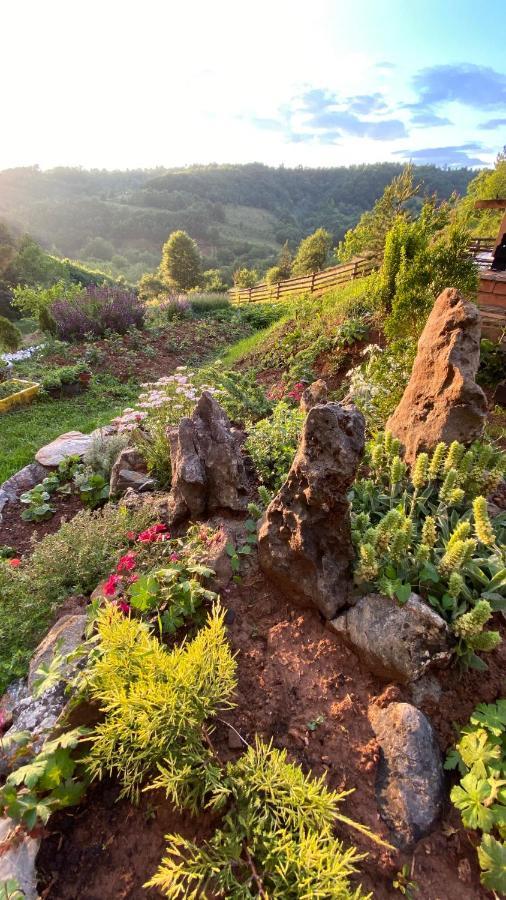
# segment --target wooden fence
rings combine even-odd
[[[361,258],[353,262],[333,267],[305,276],[292,278],[269,285],[265,281],[250,288],[232,288],[229,292],[231,301],[236,303],[280,300],[291,294],[299,294],[306,293],[317,294],[335,286],[370,274],[375,267],[372,260]]]
[[[301,294],[305,293],[318,294],[340,284],[368,275],[376,268],[375,264],[371,259],[363,258],[358,258],[351,262],[329,268],[309,275],[287,279],[273,284],[260,283],[250,288],[232,288],[228,292],[233,303],[237,303],[280,300],[292,294]],[[469,254],[476,258],[477,263],[480,268],[488,268],[491,262],[485,257],[495,247],[495,238],[477,237],[472,240],[468,248]],[[480,259],[480,254],[484,255],[484,259]]]

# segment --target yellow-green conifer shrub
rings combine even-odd
[[[88,765],[93,778],[99,778],[115,773],[122,784],[121,795],[137,800],[142,786],[161,764],[172,773],[170,793],[174,802],[196,810],[217,776],[216,764],[204,737],[205,724],[217,711],[231,707],[231,697],[236,685],[236,664],[227,641],[223,611],[216,605],[204,626],[192,640],[168,652],[140,621],[123,616],[115,607],[108,605],[99,613],[97,626],[100,642],[100,653],[89,675],[90,693],[106,715],[95,731]]]
[[[350,878],[357,870],[357,863],[363,858],[354,847],[346,847],[333,835],[333,825],[339,820],[374,837],[370,832],[340,814],[339,805],[348,792],[328,791],[323,780],[304,775],[300,767],[289,762],[285,751],[276,750],[258,740],[237,762],[228,764],[209,802],[210,807],[225,814],[211,839],[200,846],[178,835],[167,835],[167,851],[157,872],[146,887],[157,887],[169,899],[212,896],[227,898],[267,897],[278,900],[302,900],[306,898],[321,898],[327,900],[366,900],[361,889],[350,886]],[[166,787],[163,766],[155,787]]]

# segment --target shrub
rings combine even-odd
[[[33,648],[47,629],[55,609],[71,593],[90,593],[101,579],[108,574],[115,561],[119,550],[125,545],[127,532],[142,529],[153,519],[148,507],[133,511],[108,505],[99,514],[82,510],[55,534],[44,537],[35,545],[32,555],[14,569],[10,563],[0,559],[0,691],[4,690],[12,678],[24,675]]]
[[[487,889],[503,896],[506,892],[506,798],[503,785],[506,768],[506,700],[501,699],[496,704],[480,704],[471,716],[469,725],[463,728],[457,745],[448,755],[445,765],[446,770],[458,768],[461,776],[460,783],[451,790],[450,797],[453,804],[459,810],[464,827],[472,831],[481,832],[481,843],[477,849],[482,882]]]
[[[252,288],[259,282],[259,273],[255,270],[244,267],[235,271],[233,275],[234,287],[239,289]]]
[[[80,340],[89,335],[100,337],[108,331],[124,334],[133,326],[141,328],[144,322],[145,309],[135,293],[117,288],[90,286],[73,298],[60,298],[51,303],[49,311],[54,321],[57,335],[62,340]]]
[[[399,403],[410,376],[416,353],[416,343],[412,340],[392,341],[384,350],[377,345],[370,345],[362,351],[364,362],[348,371],[348,395],[364,415],[369,430],[373,432],[381,430]]]
[[[191,318],[192,312],[192,307],[188,298],[183,294],[179,295],[175,294],[161,298],[148,304],[149,323],[155,328],[164,328],[166,324],[176,319],[186,319]]]
[[[24,315],[37,319],[42,330],[46,330],[45,326],[53,321],[48,311],[54,302],[64,300],[71,303],[83,293],[83,288],[81,284],[70,284],[60,279],[50,287],[43,288],[20,285],[14,289],[12,302],[14,307]]]
[[[506,516],[499,516],[492,525],[488,517],[486,501],[483,496],[498,485],[506,468],[506,456],[488,445],[476,444],[467,450],[455,441],[450,446],[440,443],[430,458],[426,453],[420,453],[410,472],[400,456],[401,444],[386,432],[369,445],[365,464],[370,474],[357,480],[352,490],[352,528],[358,556],[355,572],[356,582],[370,590],[378,590],[404,604],[413,590],[421,595],[450,625],[457,640],[456,653],[465,665],[484,669],[485,665],[475,652],[493,650],[500,641],[499,633],[483,630],[494,611],[504,609],[506,594],[504,539],[506,535]]]
[[[490,386],[494,386],[504,379],[506,370],[506,350],[501,341],[495,342],[489,339],[483,338],[480,343],[480,363],[477,380],[481,385]]]
[[[231,305],[230,300],[227,294],[221,292],[211,293],[192,293],[189,298],[192,311],[197,314],[201,314],[212,313],[217,310],[226,310],[231,309]]]
[[[247,420],[256,421],[268,415],[272,408],[272,404],[267,398],[262,384],[258,382],[257,373],[254,369],[248,369],[242,372],[224,369],[219,363],[201,370],[199,374],[201,380],[212,384],[216,392],[216,399],[225,410],[233,422],[243,423]]]
[[[279,489],[286,478],[294,457],[299,442],[305,415],[299,408],[282,401],[274,407],[272,417],[263,419],[248,428],[248,436],[245,444],[245,448],[251,458],[260,481],[265,485],[275,490]]]
[[[319,228],[312,234],[303,239],[300,244],[297,251],[292,264],[292,276],[301,276],[313,273],[323,269],[326,265],[332,242],[331,235],[323,228]]]
[[[176,806],[187,805],[196,812],[209,788],[217,781],[219,771],[205,736],[205,722],[219,711],[231,706],[230,697],[236,686],[236,665],[226,639],[224,613],[216,606],[205,625],[193,640],[168,652],[140,621],[124,617],[115,607],[108,606],[99,612],[97,624],[100,641],[100,654],[89,675],[90,694],[105,713],[105,719],[95,730],[89,764],[92,777],[101,778],[114,772],[122,783],[121,795],[138,799],[141,787],[148,777],[154,777],[159,766],[172,775],[167,790]]]
[[[8,352],[15,352],[19,347],[22,340],[22,336],[18,327],[8,319],[3,316],[0,316],[0,350],[4,350]]]
[[[128,434],[108,434],[102,429],[93,436],[91,443],[86,452],[83,460],[86,466],[90,467],[93,472],[102,475],[108,482],[109,480],[112,468],[121,451],[127,447],[129,443]]]
[[[257,896],[295,900],[318,897],[334,900],[366,900],[360,888],[351,887],[349,879],[357,870],[356,865],[363,858],[354,847],[345,848],[333,833],[334,822],[341,820],[348,826],[358,827],[372,837],[368,831],[340,814],[338,806],[347,794],[327,790],[323,780],[304,775],[300,767],[288,762],[286,751],[279,751],[257,740],[237,762],[228,764],[219,782],[213,786],[209,804],[213,810],[226,813],[211,839],[200,846],[180,835],[169,835],[166,854],[158,871],[147,886],[158,888],[168,898],[191,896],[253,897]],[[161,774],[153,786],[164,788],[169,794],[174,792],[175,773],[161,765]]]

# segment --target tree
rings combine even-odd
[[[292,254],[286,240],[279,254],[277,264],[269,269],[266,274],[266,280],[268,284],[274,284],[280,281],[290,278],[292,266]]]
[[[323,228],[319,228],[312,234],[303,239],[300,244],[292,265],[292,274],[296,276],[301,276],[319,271],[325,267],[332,242],[331,235]]]
[[[182,291],[187,291],[194,287],[198,284],[200,275],[200,254],[196,243],[185,231],[173,231],[163,248],[160,269],[161,276],[166,285],[170,286]]]
[[[159,272],[155,272],[153,273],[145,273],[140,279],[138,285],[138,293],[139,297],[142,301],[147,302],[156,298],[161,294],[167,294],[167,288],[160,276]]]
[[[235,271],[233,277],[235,288],[251,288],[255,286],[259,279],[258,271],[244,267]]]
[[[499,153],[496,159],[494,169],[481,170],[469,184],[467,193],[458,206],[458,214],[467,224],[474,235],[485,237],[496,237],[504,210],[484,209],[477,211],[474,207],[476,200],[494,199],[506,197],[506,147],[504,152]]]
[[[227,286],[223,279],[220,269],[214,268],[213,269],[209,269],[203,272],[201,278],[200,287],[204,292],[213,293],[223,293],[227,291]]]
[[[21,343],[22,337],[20,330],[13,323],[3,316],[0,316],[0,349],[10,352],[16,351],[19,347]]]
[[[88,241],[82,252],[84,258],[93,259],[97,259],[107,261],[111,260],[115,252],[113,244],[109,241],[100,236],[96,236]]]
[[[356,256],[366,253],[380,263],[383,259],[386,237],[397,218],[401,216],[406,217],[405,209],[406,203],[419,192],[421,185],[413,185],[413,166],[409,163],[400,175],[396,176],[385,189],[381,197],[377,200],[372,209],[363,213],[357,225],[352,229],[348,230],[343,241],[336,247],[336,255],[338,262],[344,263]]]

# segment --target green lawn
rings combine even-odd
[[[35,452],[42,446],[66,431],[78,430],[86,433],[101,425],[106,424],[125,407],[137,399],[140,387],[134,383],[122,384],[112,376],[95,376],[87,392],[75,398],[41,400],[8,413],[0,414],[0,484],[11,475],[33,460]]]

